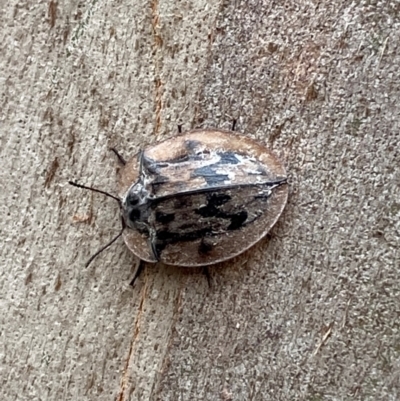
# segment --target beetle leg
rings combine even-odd
[[[152,253],[157,262],[160,260],[160,254],[157,249],[156,243],[157,239],[156,231],[155,230],[150,228],[150,244]]]
[[[211,290],[212,286],[212,280],[209,269],[208,270],[208,266],[203,266],[203,273],[206,277],[208,284],[208,285]]]
[[[232,126],[231,131],[235,131],[237,120],[238,119],[233,119],[232,124]]]
[[[134,275],[132,279],[131,280],[129,285],[133,287],[136,280],[139,276],[142,271],[143,271],[145,263],[143,260],[139,260],[139,263]]]

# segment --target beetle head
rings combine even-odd
[[[140,181],[131,186],[121,204],[122,214],[124,220],[127,226],[133,229],[136,229],[140,231],[147,231],[147,229],[149,214],[150,199],[146,190],[143,185],[141,181]]]

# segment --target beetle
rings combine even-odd
[[[244,252],[265,236],[281,215],[288,197],[288,188],[285,168],[276,156],[266,147],[252,139],[234,132],[216,129],[201,129],[190,131],[146,148],[127,162],[112,148],[123,165],[119,173],[118,186],[118,197],[97,189],[81,185],[70,181],[71,185],[99,192],[117,200],[121,210],[122,229],[116,237],[91,257],[86,266],[101,252],[122,235],[127,246],[141,261],[153,263],[162,262],[169,265],[186,266],[207,266],[230,259]]]

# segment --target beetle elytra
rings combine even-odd
[[[122,228],[120,234],[102,249],[104,249],[122,235],[127,246],[141,260],[154,263],[160,261],[166,264],[182,266],[206,266],[230,259],[245,251],[266,235],[282,213],[288,197],[288,188],[285,168],[275,155],[266,147],[251,139],[233,132],[214,129],[192,130],[186,133],[150,146],[127,162],[120,158],[124,164],[119,173],[117,197],[99,190],[73,183],[73,185],[94,190],[117,199],[121,209]]]

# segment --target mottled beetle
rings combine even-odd
[[[184,266],[205,266],[230,259],[248,249],[264,236],[276,222],[285,206],[288,194],[285,168],[270,150],[251,139],[229,131],[208,129],[192,131],[149,147],[127,162],[117,154],[124,165],[119,173],[119,198],[102,191],[69,182],[73,185],[94,190],[117,199],[121,208],[122,229],[119,235],[92,257],[87,264],[122,234],[129,249],[143,261],[154,263],[160,261],[166,264]]]

